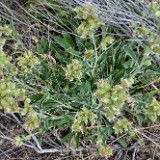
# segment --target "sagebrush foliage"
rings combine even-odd
[[[97,151],[97,155],[108,158],[112,155],[112,149],[108,142],[111,136],[118,140],[123,147],[130,144],[126,139],[133,138],[139,141],[139,137],[135,130],[144,124],[148,125],[157,121],[160,114],[160,104],[154,97],[155,93],[150,93],[142,94],[142,87],[153,82],[150,80],[146,82],[146,75],[151,74],[149,78],[153,79],[160,74],[159,69],[152,56],[153,52],[157,57],[160,50],[159,42],[160,38],[149,31],[148,26],[139,24],[132,24],[134,34],[138,37],[139,41],[131,39],[127,39],[120,36],[119,30],[113,29],[101,19],[101,13],[93,5],[87,4],[75,7],[74,12],[63,11],[55,7],[56,12],[60,17],[64,26],[68,25],[75,34],[70,35],[66,32],[57,33],[52,35],[50,41],[46,38],[38,38],[33,35],[32,39],[34,42],[33,47],[35,53],[25,49],[18,52],[20,45],[13,35],[14,29],[8,26],[0,26],[0,109],[7,113],[18,113],[24,117],[24,126],[33,130],[36,128],[41,133],[53,128],[65,131],[66,135],[62,135],[58,140],[68,143],[70,147],[76,146],[77,148],[82,145],[89,144],[96,147]],[[15,137],[15,143],[20,146],[25,141],[30,141],[31,137],[23,136]],[[9,38],[15,41],[12,45],[13,53],[5,53],[5,47]],[[149,5],[155,16],[159,18],[159,12],[157,7],[154,3]],[[43,12],[37,15],[34,13],[39,19],[43,19],[45,14]],[[36,3],[31,6],[36,8]],[[73,13],[75,18],[70,18]],[[146,41],[149,37],[150,41]],[[57,29],[61,26],[56,26]]]

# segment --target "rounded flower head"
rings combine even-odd
[[[81,61],[75,60],[77,59],[72,59],[72,63],[68,65],[67,65],[65,73],[66,80],[67,78],[69,81],[73,81],[75,79],[81,79],[82,75],[82,71],[80,70],[82,70],[82,66],[80,62]]]

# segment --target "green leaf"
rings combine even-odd
[[[45,52],[49,51],[48,50],[49,45],[48,44],[48,40],[45,38],[43,38],[41,43]]]
[[[138,56],[136,52],[132,51],[129,47],[125,47],[124,50],[126,54],[132,58],[132,60],[138,64]]]
[[[94,142],[96,139],[97,135],[92,135],[88,136],[84,137],[84,138],[86,141],[90,141]]]
[[[123,138],[118,139],[118,141],[122,147],[127,148],[128,145],[125,139],[126,138],[121,137]]]
[[[59,53],[60,51],[60,50],[55,44],[51,44],[51,46],[50,46],[52,51],[55,53]]]
[[[142,125],[142,123],[144,120],[144,116],[140,114],[138,114],[136,115],[139,125]]]
[[[72,48],[68,48],[67,51],[68,52],[73,55],[79,57],[80,57],[81,53],[81,52],[76,51]]]
[[[37,50],[38,54],[43,54],[43,49],[41,44],[39,42],[37,45]]]
[[[36,102],[40,100],[43,96],[44,95],[32,95],[28,97],[30,98],[28,99],[31,99],[31,101]]]
[[[80,138],[80,133],[78,133],[75,135],[76,147],[77,148],[79,148]]]
[[[53,37],[57,44],[58,44],[65,49],[72,48],[73,47],[70,43],[66,41],[67,40],[59,36],[55,36]]]
[[[41,108],[45,107],[43,105],[46,100],[49,99],[49,93],[47,91],[39,101],[38,104],[39,102],[40,108]]]
[[[61,140],[62,144],[64,142],[66,142],[70,143],[72,139],[73,135],[73,133],[68,133],[68,134],[64,136]]]
[[[73,117],[69,115],[65,116],[65,115],[62,117],[61,118],[58,122],[57,120],[56,124],[59,128],[60,127],[66,128],[71,126],[73,122],[74,117]]]
[[[74,46],[73,38],[68,34],[64,33],[63,32],[63,36],[66,42],[70,44],[70,47],[71,45],[74,49],[73,45]]]
[[[160,67],[149,66],[148,68],[147,66],[145,70],[150,70],[155,72],[159,74],[160,74]]]
[[[107,128],[108,134],[108,136],[112,136],[111,135],[114,131],[112,127],[110,126],[108,126]]]

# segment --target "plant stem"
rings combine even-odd
[[[94,47],[95,55],[95,61],[94,66],[92,72],[92,74],[93,76],[97,65],[98,57],[97,48],[95,40],[94,33],[92,33],[92,36],[91,36]]]

